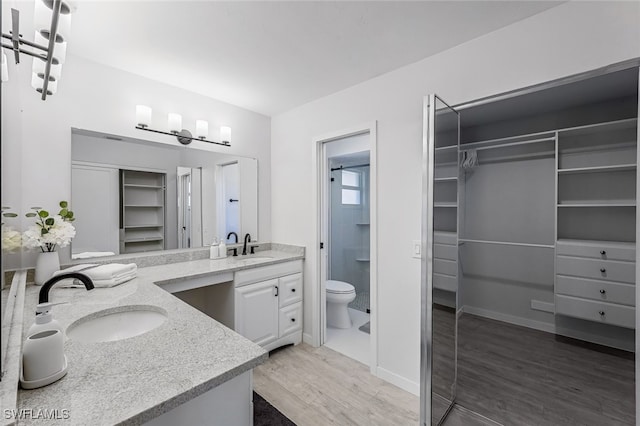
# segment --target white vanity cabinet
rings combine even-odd
[[[302,288],[303,284],[302,267],[302,260],[294,261],[239,271],[235,273],[234,283],[235,289],[235,302],[234,317],[235,331],[264,348],[270,350],[288,344],[298,344],[302,339]]]

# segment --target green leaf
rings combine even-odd
[[[60,201],[59,206],[60,204],[60,207],[64,209],[68,207],[68,205],[67,201]]]
[[[32,212],[30,213],[26,213],[25,216],[28,217],[35,217],[36,215],[37,214]]]
[[[49,226],[50,226],[54,225],[55,221],[53,218],[48,218],[45,220],[45,224]]]
[[[66,208],[64,208],[60,210],[59,215],[64,218],[66,218],[69,212]]]
[[[75,216],[74,215],[73,211],[71,211],[69,210],[66,216],[67,219],[71,219]]]
[[[45,218],[49,216],[49,213],[48,212],[44,210],[40,210],[38,213],[38,214],[41,218]]]
[[[48,233],[49,232],[46,228],[42,228],[41,231],[41,235],[44,235]]]
[[[72,218],[68,219],[69,222],[71,222],[75,221],[75,218]]]
[[[15,213],[3,213],[3,216],[6,217],[16,217],[19,216]]]

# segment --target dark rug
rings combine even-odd
[[[367,322],[367,323],[359,327],[359,330],[368,334],[370,334],[370,322]]]
[[[253,394],[254,426],[296,426],[296,424],[290,420],[258,394],[254,391]]]

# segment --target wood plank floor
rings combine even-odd
[[[528,426],[545,425],[618,426],[635,424],[635,382],[633,357],[612,351],[598,351],[546,333],[464,313],[459,322],[458,334],[457,404],[444,422],[444,426],[524,425]],[[273,352],[268,361],[254,370],[254,387],[257,392],[299,426],[332,425],[417,425],[419,421],[419,401],[417,397],[371,375],[367,366],[324,347],[316,348],[304,344]],[[450,378],[450,366],[442,364],[446,372],[440,377],[436,371],[433,377]],[[446,354],[439,353],[440,360],[446,360]],[[440,347],[451,348],[448,343]]]

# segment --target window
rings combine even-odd
[[[361,205],[360,174],[360,173],[346,170],[342,170],[342,204],[351,205]]]

